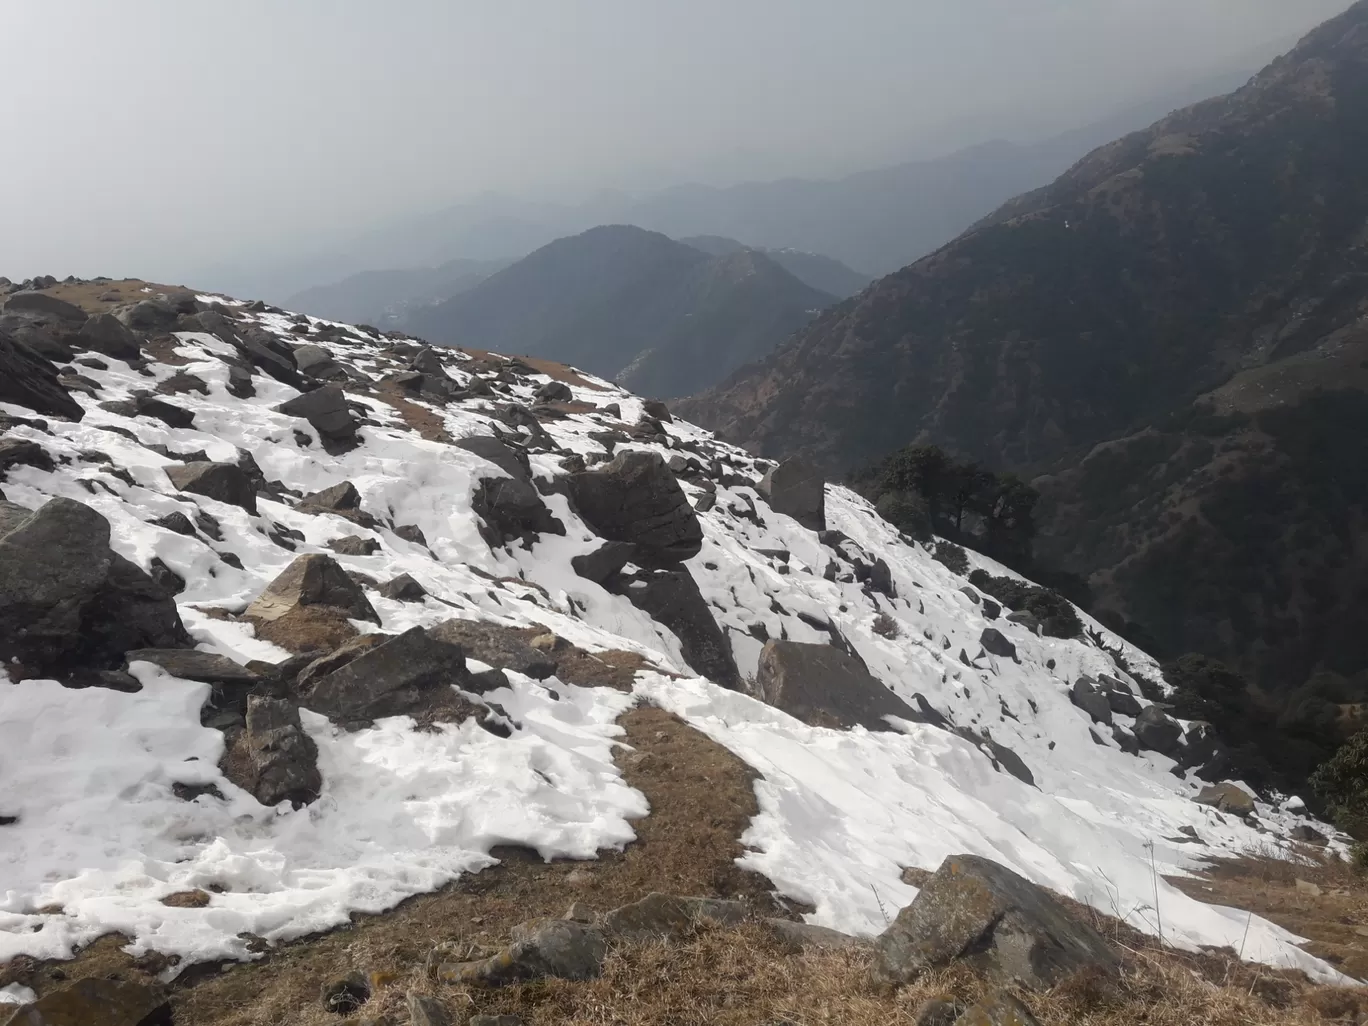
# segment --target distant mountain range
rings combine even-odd
[[[334,284],[311,287],[292,295],[286,303],[289,309],[348,323],[365,323],[387,329],[403,325],[414,308],[431,304],[469,290],[512,262],[505,260],[486,261],[457,259],[434,268],[359,272]]]
[[[838,297],[807,285],[779,263],[781,256],[710,239],[712,253],[633,226],[601,226],[551,243],[445,302],[411,311],[406,328],[434,342],[550,358],[617,381],[643,394],[667,398],[701,391],[746,362],[760,358]],[[804,263],[837,275],[850,271],[814,257]]]

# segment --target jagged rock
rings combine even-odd
[[[1176,756],[1181,748],[1182,729],[1179,724],[1156,706],[1151,705],[1145,708],[1135,720],[1134,735],[1142,747],[1165,755]]]
[[[610,911],[603,916],[601,926],[603,933],[610,939],[622,941],[666,940],[678,937],[690,930],[699,919],[708,918],[724,925],[734,926],[746,921],[747,907],[739,901],[699,897],[678,896],[659,892],[653,892],[638,901]]]
[[[449,691],[452,685],[464,686],[469,680],[463,649],[418,626],[371,649],[335,670],[314,680],[301,702],[308,708],[339,721],[361,721],[396,715],[406,715],[430,706],[434,692]]]
[[[379,590],[384,597],[399,601],[420,601],[429,593],[413,577],[407,574],[402,574],[393,578],[381,586]]]
[[[1071,917],[1047,892],[999,864],[977,856],[961,855],[948,857],[876,942],[876,978],[898,984],[909,983],[928,971],[959,961],[995,979],[1044,990],[1072,972],[1086,969],[1115,972],[1119,963],[1115,952],[1095,930]]]
[[[453,444],[458,448],[468,451],[499,467],[511,477],[530,482],[530,464],[526,454],[516,450],[504,442],[490,435],[475,435],[455,440]]]
[[[1132,716],[1138,716],[1143,710],[1143,706],[1129,689],[1123,683],[1103,676],[1099,681],[1099,686],[1112,712],[1123,715]]]
[[[977,745],[993,762],[995,769],[1003,770],[1030,786],[1035,786],[1033,775],[1025,763],[1014,750],[994,740],[990,737],[973,735],[964,728],[953,730],[953,732]]]
[[[369,556],[380,550],[381,546],[379,542],[373,539],[359,536],[346,536],[328,541],[326,546],[338,554],[352,556]]]
[[[635,555],[635,545],[625,542],[608,541],[591,553],[572,557],[571,566],[579,576],[597,583],[602,583],[620,571]]]
[[[184,536],[193,537],[195,533],[194,527],[186,515],[178,511],[173,512],[150,521],[151,524]]]
[[[20,1006],[6,1022],[10,1026],[173,1026],[171,1006],[166,994],[161,988],[128,981],[92,977],[80,980],[60,990],[47,994],[31,1003]]]
[[[1318,846],[1325,846],[1329,843],[1327,836],[1307,824],[1300,824],[1292,828],[1289,836],[1293,840]]]
[[[139,339],[131,330],[110,313],[95,314],[86,320],[78,335],[78,341],[87,348],[117,359],[124,360],[138,359],[141,355]]]
[[[27,465],[51,472],[55,466],[52,456],[38,443],[31,440],[14,438],[2,438],[0,442],[0,477],[15,465]]]
[[[514,671],[539,680],[549,677],[556,672],[556,660],[552,655],[529,644],[525,637],[516,629],[492,623],[462,619],[450,619],[429,629],[430,635],[438,640],[460,646],[468,656],[493,667]]]
[[[40,292],[29,291],[13,294],[5,303],[3,309],[8,313],[33,313],[73,323],[81,323],[87,319],[86,313],[79,307],[53,296]]]
[[[285,700],[255,694],[247,696],[246,727],[231,739],[220,767],[228,779],[253,795],[263,805],[272,806],[287,800],[297,808],[316,800],[323,784],[317,766],[317,749],[311,738],[303,731],[297,707]]]
[[[1196,802],[1216,808],[1220,811],[1228,812],[1238,816],[1247,816],[1255,811],[1255,798],[1233,783],[1225,782],[1206,787],[1194,798]]]
[[[980,636],[980,644],[988,653],[1002,658],[1016,658],[1016,649],[1014,644],[995,628],[990,627],[983,630]]]
[[[1119,726],[1113,726],[1111,735],[1123,752],[1133,755],[1140,755],[1141,745],[1135,736]]]
[[[658,454],[638,451],[624,451],[601,468],[573,475],[569,479],[572,501],[587,524],[605,539],[632,543],[638,546],[636,561],[648,566],[666,566],[687,560],[699,552],[702,544],[701,526],[681,487]]]
[[[4,331],[0,331],[0,402],[10,403],[44,414],[80,421],[84,415],[84,410],[62,385],[54,367],[30,348]]]
[[[336,360],[330,352],[322,347],[310,343],[294,347],[293,353],[297,369],[304,375],[322,380],[345,380],[348,376],[347,371]]]
[[[870,674],[864,665],[851,656],[829,645],[770,640],[762,649],[757,668],[756,685],[764,701],[811,725],[841,729],[859,725],[871,730],[895,730],[884,718],[889,715],[915,721],[921,718],[906,703]]]
[[[361,496],[351,481],[344,481],[338,484],[316,492],[306,494],[300,498],[300,505],[338,511],[360,509]]]
[[[673,423],[673,417],[666,403],[660,400],[652,399],[644,399],[642,403],[643,412],[648,416],[664,423]]]
[[[1087,677],[1080,677],[1071,688],[1069,695],[1072,704],[1086,712],[1095,723],[1112,724],[1112,708],[1106,697],[1095,687]]]
[[[192,649],[168,649],[146,648],[127,651],[126,662],[145,661],[155,664],[173,676],[188,680],[235,685],[254,686],[260,679],[245,667],[219,654]]]
[[[472,496],[472,509],[481,519],[481,535],[492,549],[520,538],[526,546],[532,544],[538,534],[565,535],[565,526],[549,510],[535,489],[526,481],[516,478],[484,478]]]
[[[16,658],[30,668],[58,672],[71,668],[94,670],[122,666],[124,653],[132,649],[185,647],[190,643],[172,597],[144,571],[109,548],[110,528],[104,517],[90,507],[70,499],[55,498],[35,512],[20,518],[18,508],[3,517],[5,533],[0,538],[0,658]]]
[[[164,468],[169,479],[178,490],[201,495],[239,507],[253,515],[257,515],[256,491],[248,475],[237,464],[210,462],[194,462],[189,464],[172,465]]]
[[[343,391],[336,385],[330,384],[302,394],[275,407],[277,412],[307,420],[323,439],[325,443],[344,448],[354,443],[359,422],[348,405]]]
[[[825,530],[825,483],[821,470],[801,458],[795,457],[784,461],[766,473],[756,489],[776,513],[790,516],[804,527],[816,531]]]
[[[872,942],[865,938],[860,938],[832,929],[805,923],[778,919],[767,919],[763,923],[779,941],[793,951],[809,948],[820,950],[863,950],[872,947]]]
[[[324,606],[338,609],[351,619],[361,619],[379,623],[380,619],[366,598],[363,591],[331,557],[321,554],[306,554],[296,558],[247,608],[246,617],[269,621],[278,619],[300,606]]]
[[[728,688],[740,688],[741,680],[730,644],[715,620],[711,608],[700,592],[697,583],[686,567],[676,567],[671,569],[647,570],[615,578],[606,585],[610,591],[623,596],[673,633],[679,640],[684,659],[696,673]]]
[[[497,987],[548,977],[576,980],[587,980],[599,976],[608,944],[602,931],[592,926],[564,919],[540,919],[521,924],[510,931],[511,944],[493,957],[480,961],[438,967],[439,978],[447,982],[486,987]]]
[[[543,384],[536,389],[534,395],[538,401],[542,402],[573,401],[573,392],[568,385],[560,381],[553,380]]]
[[[1027,1006],[1007,991],[998,991],[973,1005],[955,1022],[955,1026],[1040,1026],[1039,1022]]]
[[[453,1026],[453,1019],[443,1004],[436,999],[410,990],[406,996],[410,1026]]]

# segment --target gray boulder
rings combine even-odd
[[[765,498],[774,512],[792,517],[809,530],[820,531],[825,529],[825,481],[821,472],[815,465],[795,456],[767,471],[756,490]]]
[[[1112,708],[1105,695],[1100,692],[1090,679],[1085,676],[1076,680],[1069,693],[1070,700],[1076,706],[1086,712],[1094,723],[1112,724]]]
[[[646,570],[629,575],[618,575],[605,585],[610,591],[623,596],[673,633],[679,639],[684,659],[696,673],[728,688],[740,688],[741,680],[730,644],[714,618],[711,607],[703,597],[694,578],[687,568],[679,566],[668,569]]]
[[[1182,729],[1180,725],[1156,706],[1151,705],[1145,708],[1136,718],[1133,732],[1141,747],[1173,757],[1181,752]]]
[[[1248,816],[1255,811],[1255,798],[1233,783],[1225,782],[1205,787],[1193,800],[1199,803],[1240,816]]]
[[[453,444],[458,448],[473,453],[500,468],[511,477],[530,482],[530,465],[526,453],[516,450],[506,443],[490,435],[475,435],[455,440]]]
[[[337,554],[352,556],[369,556],[380,550],[381,546],[379,542],[370,538],[349,535],[330,540],[326,546]]]
[[[551,512],[535,489],[527,481],[517,478],[486,478],[481,481],[472,498],[471,508],[481,519],[480,533],[490,547],[494,548],[519,540],[529,547],[540,534],[565,535],[565,526]]]
[[[592,553],[572,557],[571,562],[572,569],[581,577],[601,584],[617,573],[634,558],[636,547],[632,543],[610,541],[604,543]]]
[[[522,633],[516,629],[492,623],[462,619],[450,619],[429,629],[430,636],[438,640],[461,647],[467,656],[497,668],[514,671],[539,680],[549,677],[556,672],[556,661],[550,654],[530,645]]]
[[[294,356],[297,368],[304,375],[322,380],[346,380],[348,376],[347,371],[336,361],[331,352],[318,345],[306,344],[294,347]]]
[[[420,627],[415,627],[363,653],[332,672],[315,679],[301,701],[306,707],[341,722],[366,721],[388,716],[414,714],[432,705],[434,698],[450,691],[452,686],[464,687],[470,681],[462,647],[434,636]]]
[[[174,330],[181,315],[171,304],[155,299],[144,299],[137,302],[115,309],[112,314],[129,328],[146,332],[164,332]]]
[[[170,427],[179,429],[192,427],[194,422],[194,412],[150,395],[134,395],[131,399],[102,402],[99,408],[114,414],[131,418],[140,417],[147,417],[158,420]]]
[[[0,401],[27,408],[39,413],[80,421],[84,415],[84,409],[63,386],[53,365],[5,331],[0,331]]]
[[[1050,894],[1003,866],[978,856],[960,855],[948,857],[910,905],[906,906],[876,942],[876,978],[896,984],[909,983],[927,972],[958,962],[1001,982],[1018,982],[1034,989],[1047,989],[1065,976],[1084,969],[1114,974],[1119,966],[1117,954],[1093,928],[1071,917]]]
[[[679,937],[694,927],[698,920],[706,918],[728,926],[740,925],[747,917],[746,905],[739,901],[699,897],[686,897],[657,892],[653,892],[638,901],[615,909],[605,914],[601,924],[604,934],[612,940],[633,941],[668,940]]]
[[[384,583],[379,590],[384,597],[399,601],[420,601],[428,594],[425,588],[409,574],[401,574]]]
[[[321,509],[340,511],[356,510],[360,508],[361,497],[358,491],[350,481],[344,481],[338,484],[322,490],[304,495],[300,500],[300,505],[306,507],[315,507]]]
[[[140,345],[138,337],[127,327],[111,314],[101,313],[87,319],[79,332],[78,339],[79,343],[90,349],[119,360],[130,360],[140,357]]]
[[[4,305],[5,312],[31,314],[76,324],[84,322],[88,317],[80,307],[42,292],[26,291],[11,295]]]
[[[680,485],[658,454],[638,451],[624,451],[600,468],[571,475],[569,481],[572,501],[587,524],[602,537],[609,540],[633,543],[638,547],[636,561],[649,566],[669,566],[691,558],[702,549],[702,528]]]
[[[822,951],[862,951],[872,947],[872,942],[865,938],[856,937],[833,929],[800,922],[777,919],[766,919],[765,925],[776,939],[792,951],[811,949]]]
[[[1137,716],[1143,711],[1143,707],[1130,689],[1121,682],[1104,676],[1099,678],[1099,687],[1106,699],[1112,712],[1122,715]]]
[[[330,384],[302,394],[275,407],[276,411],[286,415],[305,419],[320,435],[326,447],[338,450],[353,446],[359,422],[346,402],[345,395],[337,385]]]
[[[1016,652],[1015,645],[995,628],[988,627],[983,630],[980,637],[980,645],[990,654],[1003,658],[1016,658]]]
[[[221,766],[228,779],[253,795],[263,805],[272,806],[287,800],[297,808],[315,800],[321,791],[322,781],[317,765],[317,747],[302,728],[298,708],[286,701],[254,694],[247,698],[246,728],[230,740]]]
[[[131,650],[126,653],[126,662],[145,661],[155,664],[173,676],[188,680],[250,687],[259,682],[257,675],[238,663],[219,654],[192,649],[165,649],[147,648]]]
[[[339,610],[349,618],[367,620],[378,624],[380,620],[361,588],[334,559],[324,554],[306,554],[298,557],[247,607],[246,617],[264,620],[275,620],[302,606],[324,606]]]
[[[848,654],[828,645],[772,640],[765,644],[758,661],[756,685],[764,701],[811,725],[843,729],[859,725],[871,730],[893,730],[885,717],[892,716],[920,722],[920,715],[869,673],[864,665]]]
[[[166,466],[165,471],[172,483],[178,490],[201,495],[239,507],[253,515],[257,515],[256,491],[249,476],[236,464],[200,461]]]
[[[0,442],[0,476],[14,466],[21,465],[31,466],[51,472],[55,467],[54,460],[42,445],[31,440],[15,438],[2,438]]]
[[[573,400],[573,393],[570,387],[563,382],[554,380],[543,384],[536,389],[534,395],[539,402],[554,402],[558,401],[567,402]]]

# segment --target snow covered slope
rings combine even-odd
[[[302,725],[317,746],[323,793],[311,805],[266,807],[223,775],[224,734],[200,720],[211,685],[174,678],[147,661],[129,664],[142,690],[73,689],[37,678],[0,682],[0,815],[14,819],[0,829],[0,962],[19,953],[58,958],[112,929],[133,937],[132,947],[201,959],[251,956],[256,937],[272,943],[331,927],[491,864],[491,846],[521,843],[549,857],[585,858],[630,841],[646,800],[622,781],[612,761],[617,717],[636,700],[669,709],[755,767],[761,812],[747,831],[745,864],[815,909],[810,921],[852,932],[875,934],[917,891],[902,879],[904,867],[934,869],[949,853],[979,853],[1106,912],[1182,946],[1231,945],[1250,958],[1334,977],[1283,929],[1241,912],[1198,904],[1162,881],[1201,855],[1277,847],[1298,818],[1262,802],[1250,822],[1192,801],[1201,783],[1174,775],[1174,760],[1153,752],[1129,755],[1068,696],[1078,676],[1107,674],[1138,692],[1130,671],[1159,679],[1154,661],[1084,617],[1101,642],[1042,637],[964,594],[965,581],[894,530],[854,493],[828,485],[825,534],[773,511],[754,487],[769,466],[685,423],[643,421],[643,402],[596,378],[477,354],[423,351],[413,342],[201,295],[198,304],[226,311],[235,329],[320,349],[362,420],[354,448],[331,446],[308,421],[276,410],[301,390],[257,370],[244,397],[241,347],[210,331],[178,331],[142,362],[82,356],[79,424],[3,403],[9,438],[37,442],[55,463],[9,467],[4,498],[33,510],[58,495],[90,505],[110,522],[113,550],[147,570],[160,566],[185,580],[176,605],[198,647],[239,661],[281,662],[290,656],[239,615],[294,558],[348,534],[377,542],[373,554],[334,557],[361,577],[380,622],[354,621],[357,630],[393,634],[457,617],[544,629],[587,651],[635,651],[660,670],[637,674],[634,695],[507,672],[508,684],[481,697],[498,708],[507,738],[471,720],[418,731],[406,716],[349,731],[306,709]],[[883,684],[917,708],[916,695],[960,732],[913,721],[884,732],[812,728],[747,693],[698,676],[685,658],[686,642],[616,591],[578,574],[571,561],[603,546],[559,485],[573,469],[607,461],[606,431],[617,448],[675,456],[685,494],[701,507],[702,549],[686,567],[727,641],[742,679],[753,676],[764,638],[848,646]],[[475,509],[483,481],[508,474],[456,441],[498,433],[525,454],[546,506],[566,531],[491,548]],[[236,464],[246,453],[274,487],[258,496],[256,511],[175,489],[166,472],[200,449],[209,460]],[[353,482],[365,518],[301,508],[298,495]],[[174,380],[161,396],[194,416],[181,428],[118,404]],[[377,586],[407,573],[428,593],[416,602],[387,597]],[[453,382],[450,396],[416,388],[414,360]],[[168,908],[160,899],[192,888],[213,892],[204,908]],[[1034,783],[1018,778],[976,736],[1014,751]],[[1015,656],[989,655],[980,641],[989,626],[1011,641]],[[200,528],[185,535],[152,522],[179,511]],[[873,588],[867,571],[881,560],[889,574]],[[1008,572],[971,554],[973,565]]]

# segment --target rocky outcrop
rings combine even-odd
[[[225,777],[251,794],[264,805],[273,806],[286,800],[298,808],[317,799],[322,788],[322,779],[317,766],[317,749],[312,739],[303,731],[297,706],[285,700],[258,695],[250,695],[247,700],[245,729],[238,731],[230,738],[222,764]]]
[[[1117,954],[1093,928],[1071,917],[1051,895],[1010,870],[990,860],[970,855],[950,856],[877,940],[875,974],[879,979],[898,984],[908,983],[928,972],[959,961],[994,979],[1044,990],[1071,973],[1082,970],[1115,972],[1119,964]]]
[[[199,461],[189,463],[168,465],[165,470],[173,485],[179,490],[201,495],[242,508],[251,515],[257,515],[256,491],[249,476],[236,464]]]
[[[796,457],[785,460],[767,472],[757,487],[759,494],[765,498],[774,512],[791,517],[810,530],[820,531],[825,529],[825,481],[821,470],[804,459]]]
[[[540,534],[565,535],[565,525],[553,515],[532,484],[517,478],[485,478],[472,495],[471,509],[481,518],[480,533],[491,549],[520,540],[529,548]]]
[[[702,528],[682,489],[660,455],[641,451],[625,451],[601,468],[572,475],[569,480],[572,501],[583,519],[598,534],[605,539],[636,544],[636,562],[650,566],[666,566],[684,561],[699,553],[702,543]]]
[[[684,566],[668,569],[646,570],[628,575],[617,574],[607,585],[608,589],[627,598],[632,604],[672,632],[679,640],[684,659],[695,672],[725,687],[738,688],[742,682],[729,642],[717,623],[694,578]]]
[[[31,1003],[20,1006],[6,1021],[9,1026],[173,1026],[172,1009],[166,993],[161,988],[134,982],[115,979],[92,978],[81,980],[47,994]],[[0,1016],[4,1016],[9,1006],[0,1006]]]
[[[470,680],[461,646],[436,638],[419,626],[362,653],[339,668],[315,679],[301,697],[303,706],[343,723],[363,722],[386,716],[407,715],[426,710],[455,686],[466,686]]]
[[[764,701],[813,726],[847,729],[857,725],[873,730],[895,730],[887,720],[888,715],[920,722],[921,716],[869,673],[862,663],[832,646],[772,640],[761,649],[755,685]]]
[[[286,415],[304,419],[317,431],[325,447],[331,452],[344,451],[356,445],[356,432],[360,423],[346,402],[345,395],[337,385],[330,384],[302,394],[277,406],[276,411]]]
[[[467,656],[496,668],[514,671],[538,680],[545,679],[556,672],[556,660],[550,653],[529,644],[526,633],[518,629],[488,622],[459,619],[451,619],[428,629],[429,635],[440,641],[460,646]]]
[[[331,557],[321,554],[308,554],[297,557],[248,607],[245,614],[248,618],[269,621],[280,619],[300,607],[316,606],[336,609],[348,618],[368,620],[378,624],[381,620],[366,598],[363,590]]]
[[[63,386],[54,367],[28,347],[0,329],[0,401],[27,408],[39,413],[79,421],[84,415],[84,409]]]

